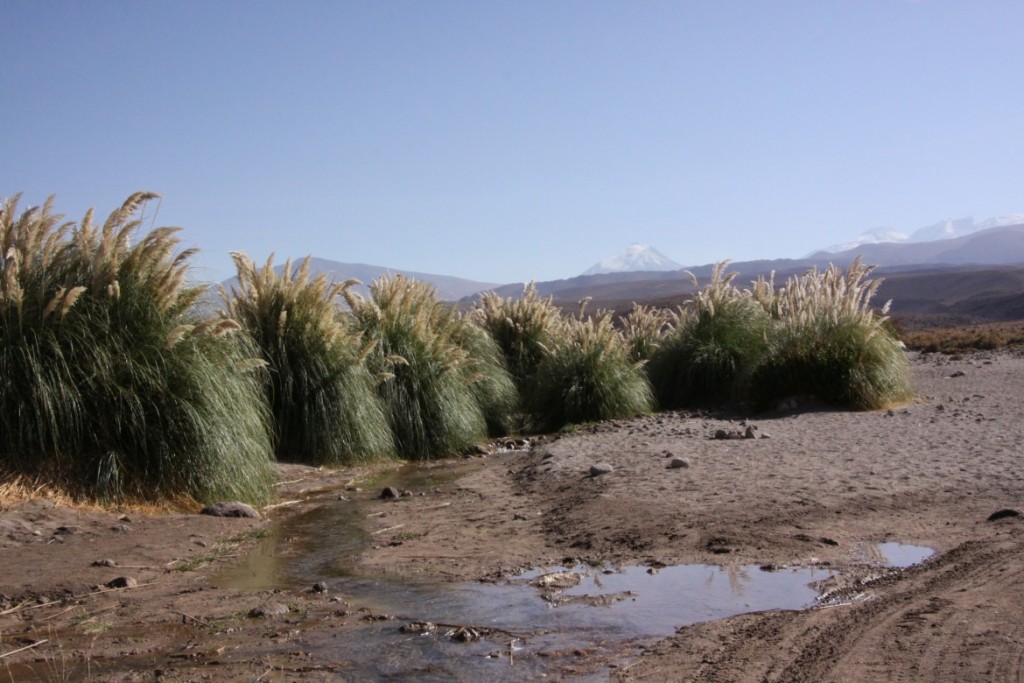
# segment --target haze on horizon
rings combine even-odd
[[[906,232],[950,218],[988,218],[1024,211],[1020,180],[1024,175],[1024,63],[1018,51],[1024,4],[1014,1],[869,0],[862,2],[701,3],[570,1],[552,3],[372,2],[69,3],[11,0],[0,25],[0,150],[0,197],[24,191],[22,208],[56,194],[58,210],[77,221],[91,205],[104,216],[137,188],[162,193],[154,225],[182,225],[187,245],[201,247],[199,277],[216,281],[234,275],[227,252],[242,249],[255,259],[315,256],[494,282],[569,278],[634,241],[649,244],[684,264],[798,256],[882,226]]]

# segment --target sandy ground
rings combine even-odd
[[[342,635],[388,617],[348,595],[296,586],[282,589],[217,587],[212,577],[256,547],[268,529],[323,506],[356,503],[365,544],[347,561],[351,572],[375,576],[495,581],[536,565],[671,565],[682,563],[826,567],[843,572],[828,587],[834,599],[827,605],[799,611],[759,612],[683,627],[673,635],[630,651],[550,668],[548,679],[752,681],[949,680],[1020,681],[1024,673],[1024,516],[986,521],[998,509],[1024,507],[1024,356],[1002,351],[953,360],[935,356],[912,359],[917,401],[888,411],[855,413],[827,410],[805,400],[765,416],[671,413],[592,426],[517,451],[409,471],[352,470],[329,472],[282,465],[279,506],[267,513],[273,521],[86,511],[30,500],[0,511],[0,680],[359,680],[350,658],[332,658],[308,645],[322,637]],[[901,571],[879,569],[873,545],[886,540],[928,546],[937,551],[926,563]],[[413,494],[391,501],[375,500],[382,487],[393,484]],[[743,431],[750,425],[758,439],[714,439],[717,430]],[[111,589],[105,584],[124,575],[138,585]],[[607,462],[614,471],[591,477],[590,467]],[[687,467],[669,468],[674,458],[685,458]]]

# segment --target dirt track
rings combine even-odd
[[[495,580],[521,568],[573,562],[627,564],[815,565],[843,571],[831,587],[837,596],[861,596],[857,601],[807,611],[756,613],[685,627],[622,667],[597,658],[576,667],[551,669],[554,678],[597,673],[624,680],[797,681],[900,680],[1021,680],[1024,654],[1024,517],[985,521],[997,509],[1024,506],[1024,405],[1024,359],[1005,352],[955,361],[929,357],[913,361],[918,401],[889,411],[851,413],[823,410],[809,402],[741,423],[741,415],[672,413],[586,428],[523,453],[496,455],[464,465],[460,478],[449,478],[450,463],[435,465],[436,479],[420,477],[414,495],[391,502],[371,500],[391,475],[368,480],[368,471],[325,472],[282,467],[281,499],[305,501],[271,513],[282,517],[337,502],[337,490],[371,510],[363,524],[373,543],[351,562],[361,574]],[[319,596],[302,591],[241,591],[210,587],[211,573],[251,546],[261,523],[180,515],[152,517],[56,508],[37,500],[0,512],[1,613],[0,632],[0,655],[28,646],[0,662],[0,680],[47,680],[54,661],[83,680],[179,680],[344,680],[352,662],[332,659],[308,645],[319,632],[359,628],[367,615],[353,605],[359,596]],[[938,554],[923,565],[901,572],[880,571],[869,550],[883,540],[931,546]],[[118,573],[130,572],[143,586],[86,595]],[[291,605],[288,614],[253,620],[247,610],[277,600]],[[716,440],[716,430],[741,431],[749,424],[760,438]],[[99,558],[112,558],[125,570],[90,566]],[[611,463],[613,472],[592,478],[589,467]],[[198,557],[211,564],[176,571]],[[675,457],[688,459],[688,467],[668,469]],[[63,599],[38,608],[39,596]],[[216,543],[227,535],[236,538],[228,547]]]

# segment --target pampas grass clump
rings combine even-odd
[[[505,359],[508,370],[520,391],[525,392],[532,382],[539,365],[565,334],[565,325],[560,309],[553,304],[552,297],[541,298],[534,283],[529,283],[519,298],[503,298],[493,292],[484,293],[470,314],[473,320],[487,332],[497,345]]]
[[[514,387],[500,362],[500,356],[489,340],[467,328],[471,324],[451,307],[438,300],[433,286],[400,276],[382,278],[373,283],[368,300],[350,292],[346,293],[357,327],[373,345],[368,361],[375,372],[385,378],[378,386],[399,456],[414,459],[429,459],[458,453],[488,436],[488,425],[501,428],[503,407],[515,403]]]
[[[610,313],[598,313],[596,317],[585,317],[581,315],[566,322],[565,336],[540,363],[528,390],[527,407],[534,428],[543,431],[555,431],[569,424],[631,417],[648,413],[653,409],[653,397],[641,363],[630,358],[629,347],[614,326]]]
[[[777,319],[772,327],[767,358],[753,378],[752,395],[757,407],[768,408],[776,401],[789,395],[808,394],[835,405],[859,409],[876,409],[907,400],[911,395],[906,355],[887,322],[888,303],[877,314],[870,304],[881,281],[867,278],[874,268],[862,265],[858,259],[844,271],[833,265],[823,272],[813,270],[802,276],[793,278],[768,302]]]
[[[635,362],[648,361],[680,322],[680,315],[670,310],[641,305],[634,303],[629,313],[621,319],[621,329],[623,337],[629,350],[629,358]]]
[[[660,406],[665,409],[712,405],[745,398],[750,377],[763,359],[767,349],[766,336],[770,320],[764,308],[750,291],[737,289],[732,283],[736,273],[723,275],[728,262],[720,262],[713,269],[711,282],[705,286],[679,315],[675,328],[652,354],[646,368]]]
[[[238,322],[254,341],[268,367],[263,388],[275,424],[275,449],[278,459],[322,465],[336,465],[394,456],[390,427],[376,390],[376,380],[364,362],[372,348],[338,307],[342,297],[356,281],[328,282],[326,274],[310,278],[308,257],[295,269],[289,259],[280,275],[274,270],[272,257],[260,268],[243,253],[232,253],[239,283],[229,291],[221,290],[228,317]]]
[[[145,205],[157,195],[136,192],[99,227],[89,211],[80,223],[63,223],[53,211],[53,197],[42,206],[19,212],[17,195],[0,206],[0,377],[0,469],[52,482],[74,495],[113,501],[130,499],[191,498],[200,502],[226,497],[260,503],[270,498],[272,477],[268,418],[260,391],[260,369],[251,363],[255,351],[231,320],[194,320],[188,312],[203,290],[185,284],[192,249],[178,252],[177,228],[158,228],[135,240]]]

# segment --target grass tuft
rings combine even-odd
[[[432,286],[400,276],[381,278],[372,284],[369,299],[346,292],[357,328],[372,345],[366,362],[382,380],[378,385],[398,453],[405,458],[426,459],[459,453],[488,436],[488,426],[500,430],[509,406],[515,403],[514,388],[492,343],[474,331],[470,323],[453,308],[439,301]]]
[[[272,255],[261,268],[242,253],[233,253],[239,284],[229,292],[222,290],[227,315],[251,336],[270,372],[264,373],[263,389],[275,423],[275,451],[279,460],[332,465],[366,461],[394,456],[394,448],[389,425],[376,390],[376,380],[363,361],[371,349],[338,305],[355,281],[329,282],[326,275],[310,278],[308,257],[295,270],[289,260],[280,275],[274,269]]]
[[[272,479],[267,415],[261,398],[259,374],[243,367],[254,351],[245,338],[192,318],[189,310],[204,290],[185,284],[191,250],[178,252],[177,228],[159,228],[135,239],[146,204],[157,195],[136,192],[100,226],[90,210],[80,223],[65,223],[53,210],[53,197],[42,206],[18,212],[18,195],[5,201],[0,209],[0,377],[0,467],[10,472],[46,481],[72,495],[110,501],[190,497],[202,501],[223,497],[260,503],[270,497]]]
[[[534,428],[543,431],[556,431],[569,424],[630,417],[648,413],[653,409],[653,397],[641,363],[631,359],[628,345],[614,326],[610,313],[599,313],[594,317],[580,317],[566,321],[566,335],[539,365],[528,393],[527,406]]]
[[[674,328],[652,355],[647,370],[660,406],[665,409],[715,404],[744,399],[751,375],[766,353],[766,336],[770,319],[764,308],[750,291],[741,291],[732,284],[735,274],[723,274],[728,262],[720,262],[713,270],[711,281],[680,312]]]

